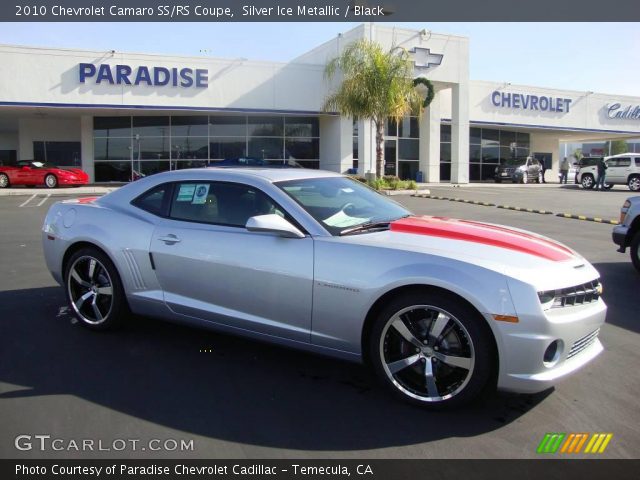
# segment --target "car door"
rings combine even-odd
[[[608,167],[606,171],[606,176],[605,178],[607,183],[618,184],[622,184],[626,183],[626,178],[630,171],[631,160],[630,157],[617,157],[619,158],[609,159],[607,162]]]
[[[160,221],[153,234],[150,249],[154,261],[156,274],[163,291],[166,305],[177,313],[241,329],[304,342],[310,342],[313,276],[313,239],[309,237],[292,239],[269,233],[248,232],[244,227],[248,218],[255,215],[273,213],[285,215],[284,211],[258,188],[238,183],[192,181],[175,183],[168,217]]]

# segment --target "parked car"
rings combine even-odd
[[[629,247],[631,260],[635,268],[640,272],[640,196],[628,198],[624,203],[621,209],[619,224],[614,227],[612,234],[613,242],[619,246],[617,252],[625,253],[627,247]]]
[[[368,364],[388,388],[404,399],[429,408],[456,406],[469,401],[490,385],[516,392],[541,392],[590,362],[604,349],[597,336],[606,314],[597,270],[578,253],[554,240],[521,230],[471,221],[414,215],[404,207],[355,180],[339,174],[308,169],[208,168],[157,173],[93,200],[56,203],[48,210],[43,227],[44,256],[54,278],[63,286],[71,310],[83,326],[97,330],[111,329],[127,319],[131,312],[209,328]]]
[[[627,185],[629,189],[634,192],[640,191],[640,153],[626,153],[603,158],[607,166],[605,179],[606,183],[605,188],[611,188],[615,185]],[[597,163],[600,157],[591,157],[583,164],[581,160],[581,167],[578,174],[576,183],[580,183],[584,189],[589,189],[593,188],[597,179]]]
[[[87,184],[89,177],[85,172],[78,168],[59,167],[35,161],[19,161],[16,166],[0,166],[0,188],[6,188],[10,186],[23,185],[43,185],[49,188],[55,188],[60,185],[71,186]]]
[[[510,180],[514,183],[526,183],[535,182],[540,183],[542,168],[539,161],[532,157],[528,157],[525,159],[520,158],[514,159],[508,159],[503,163],[496,167],[495,172],[494,179],[496,183],[500,183],[504,180]]]

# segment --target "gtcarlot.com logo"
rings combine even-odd
[[[604,452],[613,437],[613,433],[546,433],[537,449],[537,454],[576,454],[580,453],[593,454],[600,454]]]

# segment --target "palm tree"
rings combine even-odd
[[[407,114],[420,114],[424,106],[423,99],[414,86],[413,74],[414,66],[407,50],[397,47],[386,52],[380,44],[366,40],[360,40],[348,45],[338,57],[331,60],[325,67],[325,75],[330,81],[339,70],[342,74],[342,81],[339,87],[324,100],[323,111],[338,111],[344,116],[373,120],[376,131],[376,174],[379,179],[383,170],[383,142],[385,121],[389,118],[398,121]]]

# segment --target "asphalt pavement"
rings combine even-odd
[[[55,199],[42,192],[25,204],[26,196],[0,197],[0,458],[443,458],[534,458],[541,439],[549,432],[606,432],[614,435],[602,458],[639,458],[640,437],[638,418],[640,343],[639,297],[640,276],[632,267],[628,256],[615,252],[608,225],[462,203],[405,196],[393,197],[417,213],[466,218],[521,227],[556,238],[582,253],[601,272],[609,314],[600,336],[606,351],[591,364],[550,391],[533,396],[499,394],[454,412],[431,413],[399,402],[378,386],[365,367],[229,336],[146,319],[132,319],[124,329],[111,333],[93,333],[79,326],[67,312],[63,293],[45,268],[40,241],[40,225],[47,209]],[[483,199],[493,197],[517,205],[547,205],[615,218],[629,191],[585,192],[577,189],[524,187],[494,188],[490,185],[472,188],[435,186],[431,190]],[[63,440],[61,451],[17,450],[15,440],[18,435],[46,435]],[[79,452],[68,447],[71,439],[101,440],[111,450]],[[149,450],[149,439],[192,442],[193,450]],[[140,439],[137,448],[114,449],[114,439]]]

